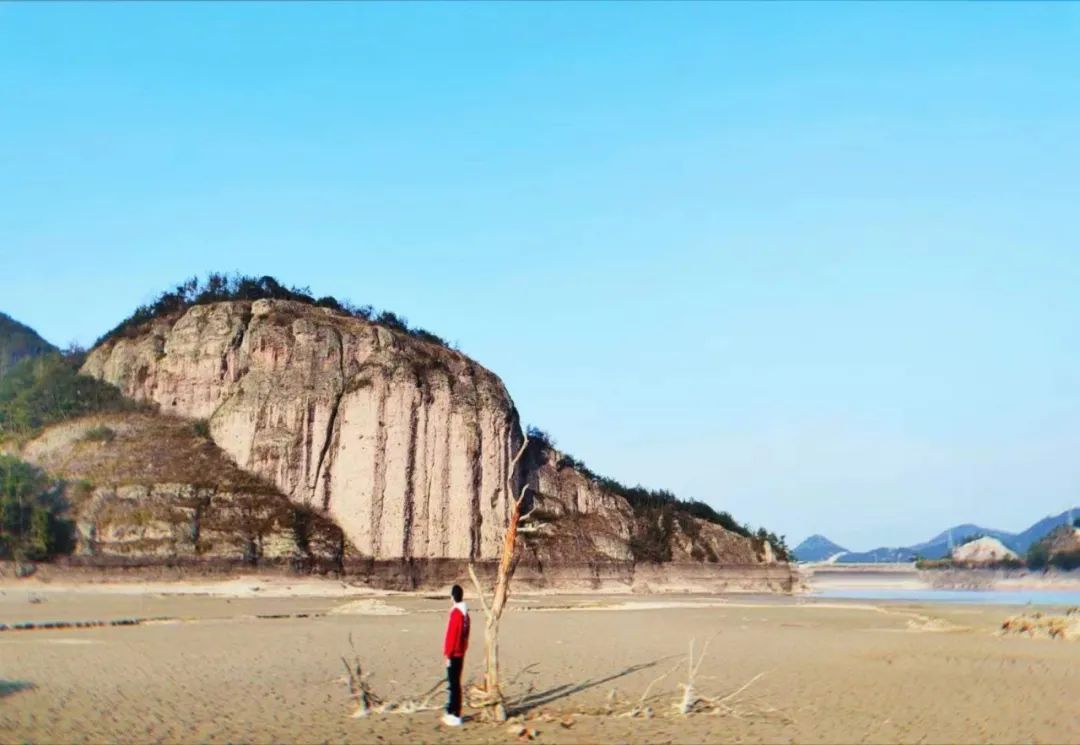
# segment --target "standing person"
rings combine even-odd
[[[461,714],[462,700],[461,678],[465,653],[467,649],[470,626],[470,621],[467,607],[463,600],[463,589],[458,585],[454,585],[451,590],[452,605],[449,616],[443,651],[446,663],[449,689],[449,700],[442,721],[448,726],[462,726]]]

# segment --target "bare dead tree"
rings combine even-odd
[[[685,715],[689,714],[700,699],[694,687],[697,674],[705,657],[712,638],[706,641],[696,664],[694,660],[695,641],[692,637],[689,643],[689,651],[687,659],[688,675],[686,683],[681,685],[684,692],[681,702],[677,706],[680,714]]]
[[[509,593],[509,585],[515,558],[518,529],[528,485],[524,484],[515,500],[514,479],[519,462],[526,452],[529,440],[527,433],[518,451],[510,461],[507,472],[506,493],[514,500],[505,531],[495,585],[489,602],[471,562],[468,569],[485,614],[485,671],[483,685],[479,690],[473,691],[473,704],[488,708],[496,721],[504,721],[507,717],[505,702],[500,687],[498,657],[498,637],[499,625]]]

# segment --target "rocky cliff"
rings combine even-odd
[[[262,300],[253,302],[226,302],[193,307],[177,318],[158,319],[138,335],[105,343],[90,353],[82,371],[112,383],[134,399],[154,402],[165,412],[208,421],[213,440],[244,469],[268,479],[294,502],[324,510],[339,524],[362,554],[379,558],[412,557],[494,557],[498,551],[498,527],[506,522],[506,452],[521,442],[516,413],[503,385],[493,374],[457,352],[354,318],[289,301]]]
[[[92,350],[81,371],[116,385],[131,398],[156,404],[162,413],[206,421],[214,442],[243,469],[268,481],[293,502],[333,518],[362,557],[373,559],[489,559],[497,556],[510,498],[506,491],[508,457],[523,441],[517,412],[502,382],[495,375],[455,350],[351,316],[298,302],[268,299],[199,305],[153,320]],[[573,468],[561,467],[559,453],[534,446],[513,481],[530,483],[533,514],[522,532],[532,561],[632,561],[634,536],[643,518],[625,500]],[[732,533],[719,526],[682,514],[661,527],[671,559],[723,564],[773,563],[768,545]]]
[[[316,512],[294,504],[271,485],[237,467],[188,420],[140,412],[84,417],[51,427],[24,445],[19,455],[64,480],[69,519],[73,522],[75,551],[70,563],[96,566],[197,565],[282,565],[297,569],[340,571],[352,552],[340,528]]]

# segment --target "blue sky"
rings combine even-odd
[[[393,310],[450,339],[504,378],[522,414],[599,472],[698,498],[797,540],[818,531],[851,548],[915,542],[959,521],[1013,530],[1080,501],[1080,6],[1067,4],[303,4],[16,4],[0,4],[0,308],[57,343],[90,342],[166,285],[213,269],[258,274]]]

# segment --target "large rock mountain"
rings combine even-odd
[[[87,356],[82,372],[118,386],[128,397],[155,404],[161,413],[207,421],[212,441],[240,467],[273,485],[291,501],[333,519],[359,555],[373,559],[490,559],[497,556],[510,502],[506,481],[531,484],[534,514],[525,535],[536,561],[632,561],[634,536],[642,518],[623,497],[607,491],[545,447],[532,447],[515,474],[507,474],[508,461],[523,439],[517,412],[505,387],[495,375],[457,351],[359,318],[298,302],[268,299],[199,305],[154,320],[100,344]],[[769,546],[685,514],[660,516],[657,528],[672,559],[717,564],[761,564],[775,562]]]
[[[495,557],[499,549],[498,527],[506,522],[507,452],[522,441],[511,399],[497,377],[457,352],[341,314],[289,301],[221,302],[192,307],[179,317],[158,319],[134,336],[107,342],[90,352],[82,372],[114,384],[131,398],[156,403],[162,412],[208,421],[213,440],[243,468],[272,482],[294,502],[320,508],[335,519],[360,553],[378,558],[417,557]]]

